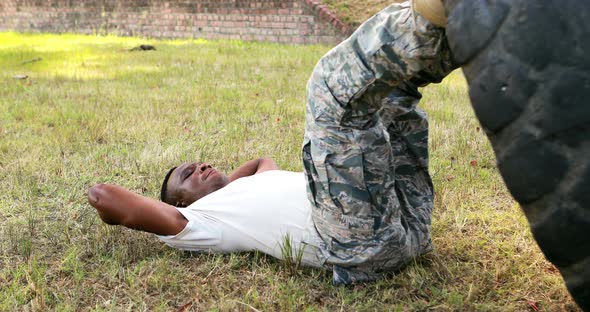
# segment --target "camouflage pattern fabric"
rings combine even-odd
[[[366,22],[348,39],[327,53],[316,66],[307,86],[306,128],[303,146],[303,161],[307,180],[308,196],[313,206],[312,218],[320,237],[327,265],[333,269],[333,284],[347,284],[377,279],[385,271],[397,270],[413,258],[431,250],[430,230],[433,199],[433,187],[428,171],[428,125],[426,115],[416,107],[421,95],[416,88],[432,82],[440,82],[454,67],[443,30],[431,24],[412,10],[410,2],[390,6]]]

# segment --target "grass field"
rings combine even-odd
[[[577,310],[555,268],[545,260],[530,234],[525,218],[506,190],[496,169],[493,153],[469,106],[464,79],[459,71],[452,74],[443,83],[425,88],[422,104],[431,118],[431,168],[436,190],[433,230],[434,252],[419,259],[400,272],[376,283],[347,287],[332,287],[330,273],[306,268],[295,270],[276,260],[258,253],[218,255],[184,253],[164,246],[155,236],[103,224],[86,201],[86,189],[98,182],[117,183],[149,197],[157,197],[161,179],[168,168],[185,161],[206,160],[227,173],[252,157],[272,156],[283,170],[301,171],[300,150],[303,132],[305,83],[315,63],[329,48],[321,46],[283,46],[271,44],[218,41],[149,41],[127,38],[68,35],[25,35],[0,32],[0,278],[0,310],[190,311],[218,310],[225,311],[354,311],[476,310],[487,311],[552,311]],[[128,49],[144,42],[154,44],[158,51],[129,53]],[[29,76],[23,81],[12,77],[20,74]]]

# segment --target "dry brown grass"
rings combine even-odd
[[[324,4],[328,5],[331,10],[344,22],[353,26],[357,26],[382,9],[395,2],[405,2],[402,0],[364,0],[321,0]]]

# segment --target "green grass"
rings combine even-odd
[[[530,234],[525,218],[506,190],[496,169],[493,153],[469,106],[464,79],[457,71],[441,84],[426,87],[422,104],[431,117],[431,168],[436,190],[433,230],[434,252],[415,261],[400,272],[375,283],[350,287],[332,287],[330,274],[321,270],[289,266],[259,253],[223,255],[191,254],[166,247],[152,235],[103,224],[86,201],[86,189],[98,182],[117,183],[145,195],[157,198],[161,179],[169,167],[190,160],[205,160],[227,172],[253,157],[272,156],[284,170],[302,171],[300,153],[303,131],[306,81],[315,63],[329,48],[321,46],[289,46],[231,41],[144,41],[140,39],[70,35],[25,35],[0,32],[0,260],[0,310],[97,310],[169,311],[181,308],[192,310],[250,311],[385,310],[402,311],[425,310],[478,310],[489,311],[530,309],[528,300],[544,311],[576,310],[557,271],[543,257]],[[157,52],[127,52],[129,48],[144,42],[156,45]],[[12,79],[17,73],[30,76],[25,80]],[[40,56],[41,61],[20,64]]]

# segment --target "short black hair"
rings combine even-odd
[[[174,167],[169,170],[164,179],[162,184],[160,196],[161,201],[171,204],[168,202],[167,193],[167,184],[170,177],[173,172],[177,167]]]

